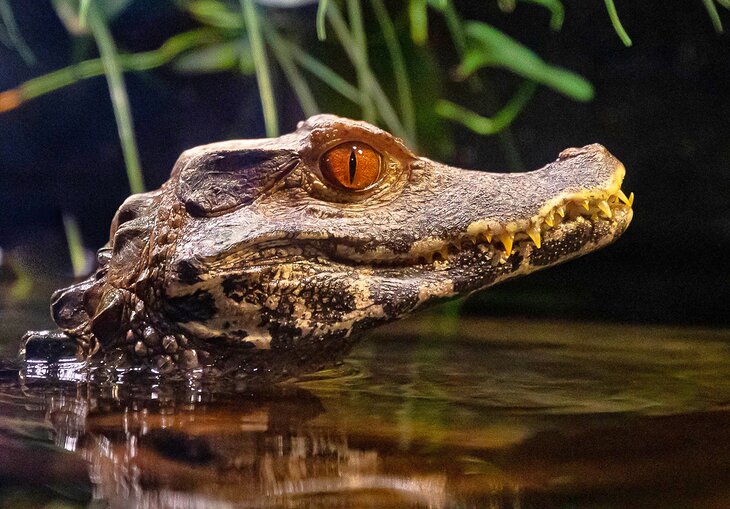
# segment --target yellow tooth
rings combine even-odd
[[[551,212],[545,217],[544,221],[548,226],[553,227],[554,225],[554,217],[553,212]]]
[[[612,212],[610,207],[607,201],[603,200],[602,200],[597,203],[597,207],[602,211],[607,218],[611,218],[612,216]]]
[[[561,206],[556,209],[558,214],[562,217],[565,217],[565,210],[563,206]]]
[[[630,207],[632,207],[634,202],[634,194],[635,193],[631,192],[628,198],[628,203]]]
[[[587,211],[591,210],[590,209],[588,200],[582,200],[580,203],[581,206]]]
[[[485,237],[488,243],[491,243],[492,241],[492,236],[491,232],[487,231],[488,232],[484,232]]]
[[[539,228],[535,227],[531,228],[527,228],[526,232],[532,240],[538,249],[539,248],[541,247],[541,237]]]
[[[619,189],[617,193],[617,195],[622,202],[626,204],[629,204],[629,200],[623,191]]]
[[[513,234],[509,233],[510,232],[506,232],[498,236],[503,245],[507,256],[511,256],[514,238]]]

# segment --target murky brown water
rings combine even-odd
[[[260,392],[198,380],[178,384],[151,379],[94,385],[47,380],[0,369],[0,507],[125,507],[440,508],[507,508],[730,507],[730,332],[519,321],[462,321],[459,330],[445,337],[431,318],[403,323],[365,339],[342,367]]]

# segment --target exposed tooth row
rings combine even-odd
[[[498,255],[495,260],[503,264],[512,253],[516,244],[530,241],[537,249],[541,247],[543,233],[554,228],[565,220],[573,220],[579,217],[586,217],[594,221],[600,218],[612,219],[613,215],[613,210],[622,203],[631,209],[634,199],[633,192],[627,197],[624,192],[619,189],[615,193],[602,197],[593,197],[586,199],[568,199],[554,207],[541,217],[519,224],[497,225],[493,226],[476,224],[459,243],[451,243],[447,247],[433,253],[430,259],[423,257],[422,261],[430,263],[443,263],[452,255],[463,250],[476,247],[482,252],[496,251]]]

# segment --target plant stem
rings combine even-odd
[[[261,33],[255,5],[253,0],[240,0],[244,18],[244,23],[248,32],[252,55],[256,70],[256,75],[263,112],[266,132],[268,137],[275,137],[279,134],[277,113],[273,90],[264,42]]]
[[[629,47],[633,44],[630,38],[623,27],[618,16],[616,8],[613,0],[604,0],[611,21],[615,31],[625,46]]]
[[[428,17],[426,0],[408,0],[411,35],[411,38],[416,45],[423,45],[426,43],[428,36]]]
[[[394,25],[382,0],[371,0],[372,7],[380,25],[386,45],[388,49],[391,59],[399,97],[401,113],[403,120],[404,127],[407,132],[410,139],[415,141],[416,135],[415,115],[410,82],[402,51]],[[414,145],[412,148],[417,149]]]
[[[316,24],[316,28],[318,39],[322,41],[326,40],[326,13],[328,6],[329,0],[319,0],[319,3],[317,11]]]
[[[36,59],[34,55],[23,39],[18,28],[13,12],[8,0],[0,0],[0,19],[5,26],[7,33],[7,44],[14,47],[18,53],[27,65],[35,65]]]
[[[176,35],[172,37],[156,50],[130,54],[118,54],[118,60],[123,71],[142,71],[159,67],[167,63],[183,52],[195,47],[219,40],[217,33],[208,29],[200,29]],[[104,74],[104,66],[101,58],[81,62],[26,81],[13,89],[0,94],[14,93],[19,99],[16,107],[24,102],[73,84],[77,82]],[[0,106],[0,112],[13,108],[4,109]]]
[[[350,20],[352,39],[354,42],[354,47],[353,51],[356,52],[363,68],[369,68],[368,60],[367,43],[360,5],[360,0],[347,0],[348,14]],[[368,80],[366,76],[367,72],[360,72],[360,67],[356,66],[358,84],[363,98],[362,105],[363,113],[362,111],[363,119],[373,124],[376,120],[376,112],[369,89]]]
[[[265,22],[262,26],[266,39],[276,58],[280,66],[296,95],[304,113],[307,117],[319,113],[319,108],[311,90],[306,80],[297,67],[289,50],[289,46],[285,44],[275,29]]]
[[[716,7],[713,0],[703,0],[703,2],[710,18],[716,32],[719,33],[723,33],[723,27],[722,22]]]
[[[515,94],[502,109],[492,117],[485,117],[449,101],[442,100],[437,103],[436,110],[438,114],[453,121],[461,123],[473,131],[481,135],[490,135],[498,133],[509,126],[530,100],[537,88],[537,83],[530,81],[523,83]]]
[[[460,58],[463,57],[466,47],[466,40],[460,19],[453,6],[450,0],[448,0],[444,8],[443,13],[449,31]]]
[[[83,276],[86,269],[86,261],[82,238],[78,224],[73,216],[64,213],[62,217],[72,268],[75,277],[79,277]]]
[[[85,29],[87,25],[88,13],[91,0],[80,0],[79,13],[79,26]]]
[[[539,5],[540,5],[549,10],[551,15],[550,22],[550,29],[557,32],[561,30],[564,20],[564,6],[560,0],[522,0]]]
[[[330,68],[298,47],[295,47],[290,43],[286,41],[281,41],[289,47],[289,52],[300,65],[318,78],[344,97],[359,105],[361,104],[361,98],[359,90]]]
[[[397,136],[405,139],[410,143],[408,139],[408,135],[398,117],[387,96],[384,92],[367,63],[361,60],[361,55],[354,50],[355,43],[350,34],[345,22],[335,4],[332,4],[328,11],[328,18],[341,45],[358,72],[364,77],[366,86],[366,91],[375,103],[378,109],[379,113],[388,129]]]
[[[133,194],[144,192],[145,187],[139,159],[130,107],[124,79],[115,44],[107,25],[95,1],[90,1],[88,19],[89,27],[98,47],[107,81],[117,125],[118,132],[122,148],[130,189]]]

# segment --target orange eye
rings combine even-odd
[[[379,180],[381,169],[381,155],[367,144],[356,142],[349,142],[340,144],[326,152],[320,159],[320,168],[324,176],[333,183],[348,190],[359,191],[369,188]]]

